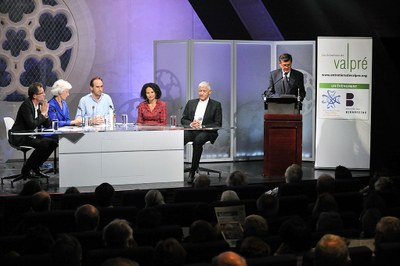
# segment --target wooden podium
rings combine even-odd
[[[293,164],[297,164],[301,166],[302,160],[302,114],[272,114],[266,113],[264,116],[264,176],[284,176],[287,167]]]

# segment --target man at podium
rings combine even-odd
[[[296,97],[299,102],[302,102],[306,94],[304,86],[304,78],[303,73],[299,71],[292,68],[292,57],[289,53],[284,53],[279,56],[279,65],[281,69],[273,70],[270,74],[269,85],[265,93],[266,97],[285,97],[292,96]]]

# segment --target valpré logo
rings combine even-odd
[[[354,105],[354,100],[353,102],[354,97],[354,94],[352,93],[346,93],[346,107],[350,107]]]

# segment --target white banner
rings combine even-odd
[[[316,158],[315,167],[332,168],[340,164],[349,168],[368,169],[370,152],[371,108],[372,60],[372,38],[319,37],[317,48],[317,112],[316,135]]]

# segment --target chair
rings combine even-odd
[[[18,146],[14,145],[9,142],[10,146],[14,148],[23,152],[24,161],[24,165],[26,163],[27,155],[26,157],[27,152],[34,148],[30,146]],[[13,183],[20,180],[24,178],[25,177],[21,174],[15,174],[17,175],[13,175],[1,178],[1,185],[5,184],[4,183],[3,180],[7,179],[11,179],[11,187],[14,188]],[[12,127],[14,123],[15,122],[13,118],[9,117],[4,117],[5,129],[6,131],[7,141],[9,141],[9,137],[8,132]],[[47,182],[48,184],[48,180],[47,178]]]
[[[219,183],[221,180],[221,171],[215,170],[212,169],[199,166],[200,167],[196,170],[197,174],[199,171],[207,172],[208,175],[210,175],[210,173],[214,173],[218,174],[219,178]],[[185,168],[184,171],[185,173],[190,171],[191,168]],[[193,142],[191,141],[186,144],[188,145],[193,145]],[[209,144],[212,142],[208,141],[203,145]]]

